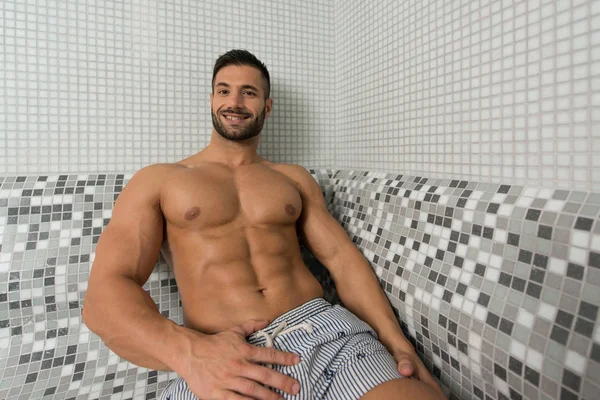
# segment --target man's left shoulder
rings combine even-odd
[[[310,171],[304,167],[300,165],[295,164],[279,163],[271,163],[269,167],[273,168],[298,184],[302,186],[308,185],[316,183]]]
[[[307,176],[311,176],[311,172],[306,168],[301,165],[296,164],[284,163],[269,163],[268,165],[269,167],[287,175],[287,174]]]

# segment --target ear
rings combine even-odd
[[[272,110],[273,104],[273,100],[272,98],[268,98],[266,101],[265,106],[265,118],[267,118],[270,114]]]

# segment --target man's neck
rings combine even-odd
[[[205,160],[223,163],[231,167],[235,167],[260,161],[263,159],[257,154],[257,150],[259,142],[259,135],[247,140],[241,141],[233,141],[224,138],[213,129],[209,145],[202,151]]]

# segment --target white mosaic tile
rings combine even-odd
[[[268,66],[272,79],[273,112],[265,124],[260,152],[270,160],[331,167],[335,156],[335,124],[331,111],[335,71],[333,3],[317,1],[293,2],[266,2],[262,0],[248,0],[229,3],[214,0],[199,2],[176,0],[161,1],[69,2],[8,0],[0,2],[2,28],[0,84],[0,175],[51,174],[47,182],[57,182],[60,173],[131,172],[151,163],[178,161],[198,151],[207,144],[212,129],[209,100],[213,65],[218,56],[233,48],[249,49]]]

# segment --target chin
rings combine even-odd
[[[249,136],[244,132],[235,131],[233,132],[227,130],[223,131],[217,129],[217,133],[219,133],[219,135],[225,139],[232,141],[243,141],[251,139],[257,136],[259,134],[257,133]]]

